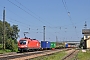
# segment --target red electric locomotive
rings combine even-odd
[[[26,38],[27,37],[20,39],[18,42],[18,51],[22,52],[25,51],[30,51],[33,50],[31,51],[36,50],[40,49],[40,42],[38,40],[34,39]]]

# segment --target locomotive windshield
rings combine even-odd
[[[26,40],[20,40],[20,44],[26,45],[24,44],[26,44]]]

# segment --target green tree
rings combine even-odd
[[[2,43],[3,33],[3,24],[1,20],[0,21],[0,43]]]
[[[15,44],[14,41],[14,39],[13,41],[10,37],[10,39],[6,40],[6,49],[10,49],[12,51],[16,51],[16,49],[17,49]]]
[[[79,48],[83,47],[84,42],[84,38],[85,37],[81,38],[80,45],[79,47],[81,47]]]
[[[7,33],[6,39],[12,38],[10,39],[14,40],[15,43],[17,43],[17,38],[19,37],[18,32],[21,30],[18,29],[18,25],[16,25],[10,26],[10,24],[6,22],[5,21],[6,31],[6,35]]]
[[[16,44],[17,42],[17,38],[19,37],[18,32],[21,30],[18,29],[18,25],[13,25],[12,28],[11,38],[13,39]]]
[[[5,45],[7,49],[12,49],[10,47],[14,46],[15,45],[12,45],[15,43],[17,43],[17,38],[19,37],[18,32],[21,30],[18,29],[18,25],[12,25],[11,27],[10,23],[9,23],[5,21],[5,39],[6,45]],[[3,23],[0,19],[0,44],[2,44],[3,38]],[[12,44],[10,45],[7,44],[10,44],[12,41],[14,41],[14,43]],[[11,41],[11,42],[10,43],[10,41]],[[8,47],[8,46],[9,46],[9,47]]]

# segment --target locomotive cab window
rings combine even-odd
[[[26,45],[24,44],[26,44],[26,40],[20,40],[20,44]]]

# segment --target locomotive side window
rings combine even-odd
[[[20,44],[26,45],[24,44],[26,44],[26,40],[20,40]]]

